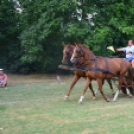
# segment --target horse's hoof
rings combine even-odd
[[[115,94],[116,93],[112,93],[113,97]]]
[[[93,100],[97,99],[95,98],[97,97],[93,96]]]
[[[116,102],[116,100],[114,100],[111,102]]]
[[[68,100],[69,98],[69,96],[65,96],[64,99],[64,100]]]
[[[133,95],[131,94],[128,96],[131,98],[133,98]]]
[[[111,102],[110,101],[107,97],[107,102]]]
[[[78,101],[78,104],[82,104],[82,101]]]

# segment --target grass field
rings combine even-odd
[[[85,83],[85,79],[81,79],[76,85],[72,91],[71,95],[68,101],[64,101],[64,97],[68,90],[70,84],[74,76],[61,76],[62,83],[57,85],[56,76],[54,75],[49,76],[43,75],[30,75],[26,76],[12,75],[7,75],[9,76],[7,88],[1,88],[0,91],[0,134],[134,134],[134,99],[131,99],[127,96],[121,92],[116,103],[111,102],[107,103],[102,97],[100,93],[98,93],[96,100],[92,100],[92,96],[90,91],[88,90],[81,106],[77,103],[82,93],[82,90]],[[104,86],[104,92],[112,102],[113,97],[110,92],[109,87],[106,83]],[[97,85],[96,82],[93,82],[94,89],[97,89]]]

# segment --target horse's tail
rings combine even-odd
[[[133,72],[131,64],[128,69],[128,79],[133,90],[134,90],[133,81]]]

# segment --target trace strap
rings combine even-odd
[[[83,65],[88,65],[92,63],[94,60],[95,62],[95,68],[92,67],[90,68],[85,69],[85,71],[98,71],[106,73],[105,80],[107,77],[107,75],[108,73],[113,75],[117,77],[120,77],[120,75],[117,75],[110,71],[109,69],[109,65],[107,59],[102,57],[96,58],[95,55],[93,59],[89,59],[91,60],[89,63],[85,64],[80,64]],[[107,70],[103,69],[97,67],[97,59],[100,59],[101,58],[106,62]]]
[[[97,67],[93,68],[89,68],[84,70],[87,71],[98,71],[106,73],[109,73],[115,76],[118,76],[119,78],[119,75],[117,75],[112,72],[111,71],[99,68],[95,68]]]

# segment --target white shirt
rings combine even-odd
[[[132,52],[128,54],[126,54],[126,58],[134,58],[134,45],[130,46],[128,46],[123,48],[124,53],[125,52],[130,51]]]

